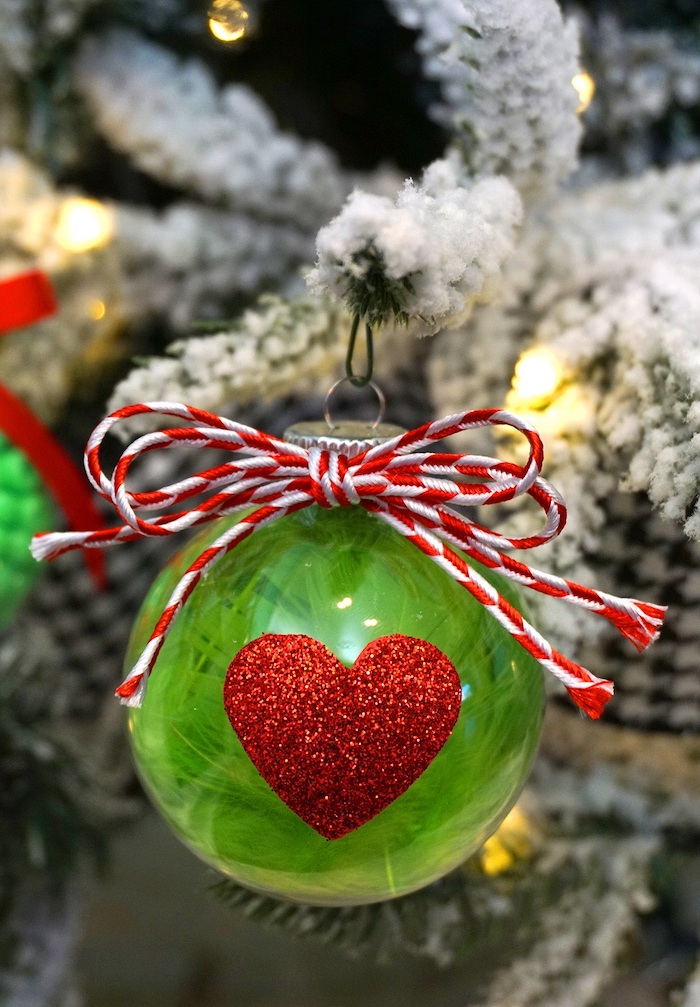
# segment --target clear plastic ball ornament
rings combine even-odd
[[[26,456],[0,433],[0,630],[9,624],[21,602],[41,572],[41,568],[32,558],[29,547],[33,534],[50,527],[53,522],[53,507],[40,476]]]
[[[515,802],[537,751],[544,705],[543,670],[469,593],[396,531],[358,506],[328,510],[313,506],[256,531],[218,562],[192,593],[160,652],[142,708],[130,711],[129,730],[138,772],[153,802],[178,835],[200,857],[232,879],[255,890],[293,901],[322,905],[345,905],[375,902],[407,894],[446,874],[478,849],[495,830]],[[348,668],[371,640],[397,633],[423,639],[437,646],[455,666],[462,684],[461,712],[449,739],[427,769],[402,795],[366,824],[335,841],[323,838],[291,811],[264,781],[242,747],[225,714],[222,693],[228,665],[242,647],[266,633],[307,635],[323,642]],[[162,571],[142,605],[130,642],[126,666],[134,664],[180,576],[199,554],[232,520],[207,528]],[[519,601],[511,585],[498,579],[500,592],[517,606]]]

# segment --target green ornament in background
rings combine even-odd
[[[0,433],[0,629],[4,628],[11,620],[24,597],[30,589],[42,569],[30,555],[29,546],[33,534],[52,526],[54,519],[54,510],[41,478],[27,457]]]
[[[384,900],[414,891],[457,867],[493,833],[518,796],[537,749],[544,706],[542,670],[477,601],[413,545],[380,520],[358,507],[326,510],[314,506],[261,529],[220,560],[196,588],[161,649],[142,708],[130,711],[129,725],[135,759],[146,790],[179,837],[210,865],[253,889],[290,900],[325,905],[359,904]],[[402,795],[368,822],[339,839],[329,842],[303,821],[266,784],[244,750],[226,715],[222,694],[227,668],[242,647],[266,634],[305,634],[323,643],[348,668],[369,642],[390,634],[403,634],[430,642],[446,655],[459,673],[463,697],[459,717],[450,737],[425,771]],[[200,534],[160,575],[142,606],[130,643],[127,668],[136,661],[180,576],[201,551],[231,523],[230,519]],[[498,590],[514,604],[518,599],[511,585],[498,579]]]

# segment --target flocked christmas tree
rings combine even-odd
[[[464,867],[414,894],[366,906],[295,906],[224,879],[218,893],[241,912],[354,953],[389,957],[406,950],[448,966],[466,957],[481,964],[462,1002],[492,1007],[596,1004],[615,974],[662,868],[682,863],[698,839],[700,692],[697,655],[700,326],[700,17],[692,4],[581,4],[560,10],[553,0],[387,0],[258,3],[114,0],[0,1],[0,321],[9,281],[33,269],[51,277],[59,313],[9,329],[0,341],[0,381],[75,453],[104,411],[149,400],[182,401],[281,434],[288,422],[319,415],[325,389],[340,375],[354,316],[375,326],[376,378],[388,394],[391,419],[409,426],[464,409],[505,407],[532,421],[545,440],[545,476],[561,490],[570,511],[567,528],[535,561],[553,574],[670,606],[662,638],[639,658],[584,612],[535,595],[526,599],[533,622],[565,653],[617,685],[603,721],[593,725],[552,695],[539,757],[515,814]],[[171,547],[156,538],[111,551],[108,590],[96,592],[79,556],[67,555],[40,572],[36,587],[0,637],[3,804],[1,889],[4,1003],[67,1004],[82,863],[141,808],[114,698],[132,620]],[[202,466],[154,459],[135,474],[142,489],[167,484]],[[523,461],[516,438],[473,433],[467,449]],[[532,514],[503,504],[495,518],[503,535],[530,535]],[[24,528],[0,494],[0,549]],[[684,958],[675,1002],[692,1007],[698,995]],[[0,454],[0,493],[17,494],[17,465]]]

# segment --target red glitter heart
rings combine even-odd
[[[369,821],[403,793],[422,774],[444,745],[459,715],[462,688],[455,667],[437,647],[422,640],[398,634],[382,637],[367,645],[350,669],[344,666],[323,643],[301,634],[266,634],[242,648],[229,666],[224,687],[224,704],[229,719],[244,748],[263,778],[288,807],[322,836],[336,840]]]

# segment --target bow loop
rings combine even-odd
[[[164,536],[245,510],[238,523],[226,529],[190,566],[173,592],[142,654],[117,693],[127,705],[140,705],[158,653],[179,611],[210,567],[260,527],[313,504],[326,508],[360,505],[393,527],[468,590],[541,665],[560,679],[576,703],[592,717],[599,716],[614,687],[558,653],[464,558],[470,558],[519,584],[604,616],[641,650],[659,635],[665,608],[607,594],[529,567],[507,554],[512,550],[534,548],[560,533],[566,519],[566,506],[556,490],[541,477],[543,450],[540,437],[526,420],[499,409],[466,411],[416,428],[375,446],[350,459],[327,448],[294,445],[250,427],[181,403],[154,402],[130,406],[112,413],[96,427],[87,444],[85,461],[88,477],[99,494],[112,503],[123,523],[105,531],[52,533],[36,536],[31,546],[34,557],[52,559],[75,547],[97,548],[146,536]],[[231,452],[231,460],[155,490],[138,493],[125,486],[132,463],[147,452],[172,449],[184,444]],[[486,456],[421,451],[463,431],[501,424],[521,432],[529,444],[528,461],[523,465]],[[521,495],[529,495],[546,516],[539,533],[513,539],[487,528],[452,508],[508,502]],[[190,426],[170,427],[141,436],[126,448],[109,479],[102,470],[99,457],[102,440],[115,423],[143,414],[161,414],[190,422]]]

